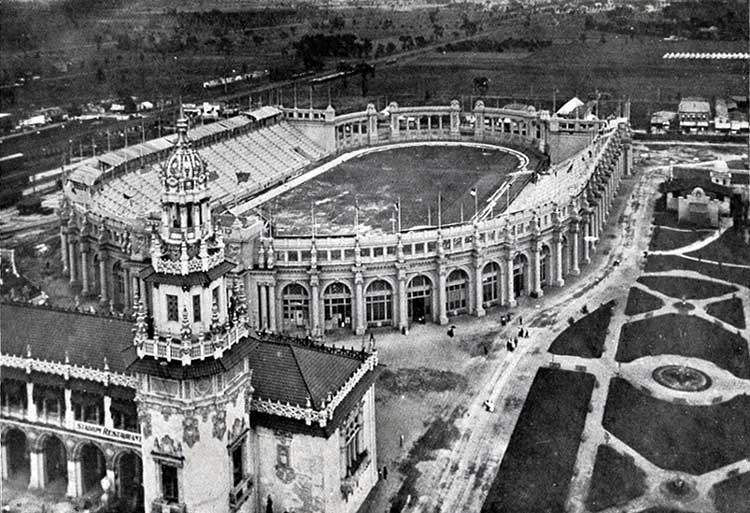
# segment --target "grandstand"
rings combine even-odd
[[[250,130],[236,137],[222,140],[200,147],[198,152],[206,162],[211,175],[209,186],[213,205],[223,205],[233,203],[256,194],[301,173],[311,164],[327,156],[328,152],[313,141],[297,128],[284,121]],[[159,175],[162,163],[158,161],[101,181],[107,184],[91,195],[91,204],[94,211],[119,218],[130,219],[158,211],[161,189]],[[112,165],[119,165],[121,157],[116,153],[110,154],[106,162]],[[190,131],[191,139],[200,140],[202,127]],[[154,151],[161,149],[162,145],[151,141]],[[163,139],[168,141],[175,136],[169,136]]]

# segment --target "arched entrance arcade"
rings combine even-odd
[[[377,327],[392,324],[394,319],[393,304],[393,288],[386,280],[378,279],[369,284],[366,290],[365,296],[366,318],[368,326],[373,326]]]
[[[446,309],[449,315],[455,315],[467,312],[469,307],[469,278],[467,273],[461,269],[455,269],[448,275],[446,283]]]
[[[3,480],[11,481],[21,486],[27,486],[29,482],[30,472],[30,458],[27,443],[27,438],[24,432],[14,427],[9,427],[2,431],[2,476]]]
[[[502,303],[502,286],[502,275],[501,266],[497,263],[493,261],[486,264],[482,271],[482,299],[484,307],[500,304]]]
[[[125,513],[131,513],[143,511],[144,507],[143,500],[143,467],[141,457],[131,450],[125,450],[115,455],[114,467],[115,471],[115,481],[114,485],[119,501],[119,506],[118,511]]]
[[[65,493],[67,486],[68,475],[67,474],[67,451],[64,442],[58,436],[51,434],[44,434],[37,443],[43,453],[44,471],[43,481],[45,489],[52,490],[61,494]]]
[[[302,285],[298,283],[290,283],[283,288],[281,300],[282,304],[283,331],[309,330],[309,325],[310,297],[306,288]]]
[[[408,282],[407,289],[407,304],[408,318],[413,322],[418,322],[423,323],[428,319],[432,318],[432,282],[426,275],[416,275]]]
[[[101,493],[101,481],[106,475],[106,462],[104,453],[98,446],[90,442],[84,442],[79,449],[79,453],[81,473],[81,491],[83,495],[91,493]]]
[[[523,295],[527,295],[529,290],[529,259],[524,255],[519,253],[514,257],[513,264],[513,289],[514,297],[518,297]]]
[[[332,282],[323,291],[324,323],[325,331],[330,331],[338,329],[347,329],[351,328],[352,322],[352,294],[350,288],[345,284],[341,282]]]
[[[539,253],[540,263],[539,261],[540,275],[540,287],[543,288],[549,286],[553,281],[551,261],[551,250],[549,246],[543,245]]]

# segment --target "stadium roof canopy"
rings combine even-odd
[[[578,97],[573,97],[561,107],[557,110],[556,115],[561,116],[565,116],[569,115],[579,108],[585,106],[584,102],[577,98]]]
[[[281,110],[275,107],[269,106],[264,106],[255,110],[245,113],[250,117],[257,121],[263,121],[261,120],[272,118],[281,114],[282,112]]]

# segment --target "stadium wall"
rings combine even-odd
[[[255,215],[234,216],[231,209],[217,215],[224,229],[227,258],[238,263],[235,273],[244,278],[252,324],[259,329],[316,334],[342,328],[362,334],[368,327],[389,326],[405,329],[413,322],[447,323],[450,316],[465,313],[481,316],[493,305],[513,306],[520,295],[541,296],[547,286],[563,286],[566,275],[577,274],[590,257],[622,176],[630,173],[632,157],[628,119],[576,123],[556,132],[546,112],[531,113],[485,108],[480,100],[472,111],[462,113],[457,101],[448,106],[400,107],[394,103],[379,113],[371,106],[364,112],[336,116],[332,109],[303,113],[298,109],[281,109],[283,118],[337,155],[358,147],[406,141],[444,140],[500,143],[554,156],[532,186],[528,184],[502,217],[486,218],[471,223],[377,237],[265,238],[263,220]],[[83,295],[99,296],[103,304],[129,311],[136,294],[147,295],[139,273],[148,266],[150,233],[158,227],[158,219],[146,216],[127,222],[95,211],[67,196],[61,208],[61,256],[66,274]],[[232,137],[218,130],[203,137],[202,145]],[[92,187],[107,187],[105,172],[91,180]],[[239,120],[224,131],[236,133],[249,129]],[[127,162],[119,162],[117,168],[127,168]]]

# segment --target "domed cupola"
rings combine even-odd
[[[194,195],[208,192],[208,176],[207,165],[198,152],[192,147],[192,143],[188,135],[188,120],[181,114],[176,126],[177,130],[177,140],[175,144],[175,149],[161,173],[162,191],[164,196],[170,196],[174,194],[183,194]]]

